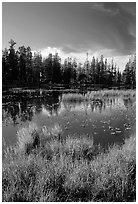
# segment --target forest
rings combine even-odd
[[[43,58],[40,52],[35,52],[34,55],[29,45],[28,47],[22,46],[15,50],[15,46],[16,42],[11,39],[9,43],[10,44],[9,49],[5,48],[2,52],[2,86],[15,86],[19,87],[30,86],[36,86],[40,87],[46,85],[50,85],[54,84],[58,85],[77,86],[85,85],[92,86],[99,86],[103,88],[117,87],[132,88],[136,88],[136,54],[133,55],[128,61],[122,72],[113,60],[109,64],[106,58],[105,60],[103,55],[101,55],[100,59],[93,57],[91,61],[88,60],[88,53],[86,53],[86,59],[84,63],[77,62],[76,59],[70,58],[65,59],[63,63],[61,63],[61,59],[58,53],[52,54],[50,53],[47,57]]]

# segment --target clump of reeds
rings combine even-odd
[[[43,135],[47,137],[48,136],[56,136],[62,133],[62,129],[60,125],[57,123],[52,127],[48,127],[44,126],[41,128],[43,133]]]
[[[29,127],[25,128],[25,127],[17,131],[17,140],[18,138],[17,144],[17,148],[19,151],[23,151],[28,154],[29,154],[31,150],[32,150],[39,147],[40,143],[40,139],[39,135],[37,131],[38,128],[37,128],[36,124],[32,123],[31,124],[30,122]]]
[[[131,97],[129,98],[133,97],[132,98],[136,96],[136,91],[134,90],[101,90],[99,91],[93,91],[89,92],[86,94],[86,98],[91,99],[95,98],[99,97],[97,98],[110,97]]]
[[[87,98],[85,97],[86,96],[78,93],[70,93],[68,94],[63,94],[62,97],[62,101],[65,102],[82,102],[87,100]]]
[[[128,138],[122,147],[116,146],[109,148],[109,151],[105,153],[101,152],[93,146],[93,140],[85,136],[69,136],[63,139],[61,132],[59,133],[60,137],[57,136],[55,132],[53,137],[47,136],[46,131],[44,135],[45,140],[41,140],[41,135],[39,131],[34,128],[39,135],[40,139],[40,146],[25,156],[23,155],[18,157],[10,163],[3,163],[2,187],[3,193],[3,201],[18,202],[39,202],[43,201],[48,202],[48,201],[55,202],[53,201],[62,202],[93,201],[110,202],[135,201],[136,197],[136,150],[135,137]],[[21,143],[28,143],[28,140],[32,144],[31,140],[24,139],[26,140],[20,140]],[[55,129],[59,131],[60,127],[57,125]],[[20,144],[19,147],[23,148],[26,145]]]
[[[64,94],[62,96],[62,101],[67,103],[67,102],[70,103],[79,103],[91,100],[107,98],[108,97],[116,97],[131,98],[135,98],[136,96],[136,91],[134,90],[100,90],[98,91],[92,91],[88,92],[85,94],[74,93]]]
[[[55,139],[59,140],[60,139],[60,135],[62,131],[61,127],[58,123],[51,127],[49,127],[43,126],[42,128],[38,128],[36,124],[34,123],[30,123],[28,127],[21,128],[21,129],[17,131],[17,144],[15,148],[12,148],[17,155],[18,152],[18,154],[22,153],[24,154],[28,154],[28,155],[33,152],[37,152],[40,148],[42,149],[48,142],[49,140],[54,141]],[[6,152],[10,154],[10,151]]]

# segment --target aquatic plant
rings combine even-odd
[[[52,127],[43,126],[41,129],[43,133],[43,135],[47,136],[54,135],[56,136],[62,132],[62,130],[61,126],[57,123]]]
[[[117,97],[134,98],[135,100],[136,95],[136,91],[134,90],[111,90],[105,89],[107,90],[91,91],[90,91],[85,94],[74,93],[64,94],[62,96],[62,101],[65,102],[71,102],[69,103],[77,102],[82,103],[80,102],[86,101],[98,99],[101,99],[109,97]]]
[[[39,135],[37,131],[37,129],[38,129],[36,124],[35,123],[31,123],[30,122],[29,127],[24,128],[26,127],[20,129],[20,130],[17,131],[17,149],[20,151],[24,151],[25,153],[29,153],[31,149],[33,149],[39,146],[40,140]]]
[[[95,98],[96,97],[101,97],[99,98],[104,97],[120,97],[118,96],[123,97],[136,97],[136,91],[134,90],[101,90],[99,91],[93,91],[89,92],[86,94],[86,98],[91,99]]]
[[[63,94],[62,97],[62,101],[65,102],[82,102],[87,100],[87,98],[85,97],[86,96],[79,93],[70,93],[68,94]]]

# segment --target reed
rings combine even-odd
[[[135,99],[136,95],[136,90],[101,90],[99,91],[92,91],[85,93],[87,94],[71,93],[67,94],[63,94],[62,99],[63,102],[76,103],[76,102],[80,103],[86,101],[94,100],[98,98],[99,99],[101,99],[109,97],[115,97],[130,98]]]
[[[3,162],[2,185],[2,200],[10,202],[49,202],[47,201],[56,202],[62,202],[93,201],[110,202],[135,201],[136,197],[136,139],[135,134],[126,140],[123,146],[117,146],[115,145],[106,152],[100,152],[100,147],[96,148],[93,144],[93,140],[85,135],[79,136],[76,135],[63,138],[61,133],[60,126],[56,125],[53,137],[48,131],[40,130],[34,126],[27,131],[22,129],[23,135],[27,133],[27,137],[32,139],[20,139],[18,148],[22,150],[16,155],[16,159],[9,160],[9,162]],[[39,136],[39,146],[33,146],[33,149],[26,154],[26,143],[34,144],[35,137],[32,137],[34,129]],[[22,138],[20,131],[19,137]]]

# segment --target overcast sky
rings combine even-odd
[[[17,49],[20,45],[30,46],[32,50],[41,50],[43,56],[48,54],[48,52],[55,52],[56,49],[62,57],[73,56],[83,61],[86,56],[87,51],[89,54],[90,59],[93,55],[97,57],[101,54],[108,58],[114,57],[120,68],[127,62],[127,56],[134,53],[136,49],[136,3],[124,2],[126,3],[116,2],[105,3],[93,2],[86,3],[80,2],[39,2],[4,2],[2,5],[2,41],[3,43],[2,48],[9,47],[8,41],[12,38],[17,42]]]

